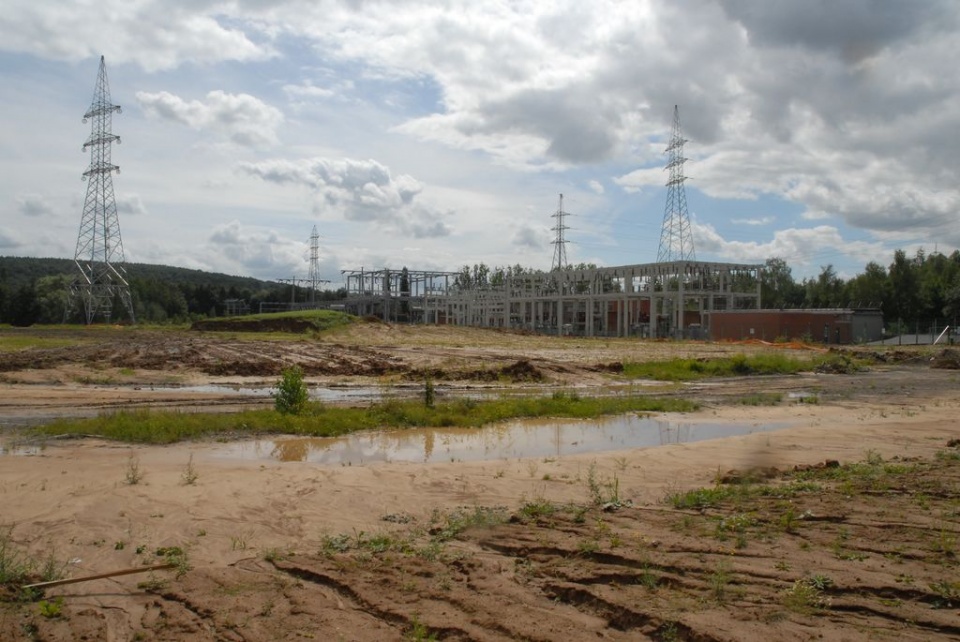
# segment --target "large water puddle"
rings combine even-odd
[[[373,462],[429,462],[494,460],[549,457],[605,452],[699,441],[773,430],[788,427],[791,423],[776,423],[749,425],[686,422],[629,415],[595,420],[525,420],[472,429],[453,428],[411,429],[356,433],[335,438],[305,438],[283,437],[227,443],[216,448],[212,456],[230,459],[295,461],[329,465],[360,465]]]
[[[389,387],[358,386],[354,387],[307,387],[309,399],[326,403],[375,402],[391,399],[408,399],[423,396],[423,385],[398,386],[393,385]],[[268,398],[277,392],[275,387],[255,387],[210,384],[186,386],[164,386],[156,385],[139,389],[144,391],[162,393],[197,393],[209,395]],[[511,391],[497,387],[454,389],[437,386],[436,394],[439,401],[448,398],[481,398],[503,396]],[[517,394],[546,394],[539,390],[530,391],[522,390]]]

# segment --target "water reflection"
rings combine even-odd
[[[220,457],[239,459],[269,459],[333,465],[358,465],[363,463],[397,461],[414,462],[470,461],[536,457],[554,457],[684,443],[785,428],[787,423],[745,425],[680,422],[646,417],[619,416],[598,420],[523,420],[476,429],[450,428],[415,429],[357,433],[337,438],[282,438],[239,442],[223,445],[215,454]]]

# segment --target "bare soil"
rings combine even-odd
[[[960,639],[960,589],[957,554],[960,537],[960,452],[957,447],[960,373],[950,369],[951,353],[902,348],[873,355],[876,366],[855,374],[812,373],[791,377],[740,378],[678,386],[636,386],[635,391],[690,396],[704,407],[684,420],[742,425],[784,421],[790,428],[703,442],[545,459],[328,467],[306,463],[224,459],[218,444],[193,443],[162,447],[135,447],[89,439],[45,444],[28,455],[0,454],[0,522],[13,544],[39,559],[50,554],[67,563],[66,575],[76,577],[163,561],[164,548],[186,550],[190,570],[123,576],[48,589],[42,603],[0,596],[0,640],[561,640]],[[415,328],[372,323],[312,337],[107,329],[62,332],[67,347],[13,351],[0,359],[0,422],[83,414],[121,407],[231,410],[268,401],[211,393],[179,393],[174,386],[206,384],[269,385],[285,364],[300,363],[315,386],[399,385],[428,375],[450,387],[488,385],[597,390],[620,384],[617,363],[682,356],[701,357],[775,349],[813,355],[821,348],[549,338],[458,328]],[[725,496],[690,508],[675,508],[665,497],[702,486]],[[757,391],[783,394],[776,406],[747,406],[736,402]],[[9,449],[19,438],[7,428],[3,438]],[[142,478],[129,484],[133,464]]]

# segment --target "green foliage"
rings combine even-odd
[[[591,418],[604,415],[634,412],[690,412],[698,407],[694,402],[682,399],[620,396],[591,398],[507,397],[492,401],[458,400],[428,408],[418,401],[406,402],[391,400],[363,408],[349,407],[325,407],[308,404],[300,414],[285,414],[270,410],[254,410],[235,413],[184,413],[142,410],[123,411],[86,419],[61,419],[33,429],[40,435],[86,434],[124,442],[164,444],[218,434],[287,434],[309,436],[335,436],[368,429],[449,426],[476,427],[516,418],[549,417]]]
[[[273,394],[276,410],[280,413],[298,415],[302,413],[307,406],[308,398],[308,392],[304,379],[303,370],[298,366],[291,366],[282,371],[281,379],[277,385],[277,392]]]
[[[782,594],[782,603],[788,610],[805,615],[817,613],[829,607],[830,603],[824,592],[834,584],[827,576],[815,575],[813,577],[800,579]]]
[[[37,605],[39,615],[45,618],[56,618],[62,616],[63,598],[61,597],[57,597],[52,600],[41,600]]]
[[[424,405],[428,408],[433,408],[435,404],[435,391],[433,382],[431,377],[428,374],[425,378],[424,387]]]
[[[541,497],[524,503],[519,509],[519,513],[522,517],[535,520],[542,517],[549,517],[555,514],[559,508],[556,505]]]
[[[783,396],[779,393],[769,393],[759,392],[746,395],[735,400],[736,404],[750,406],[777,406],[782,400]]]
[[[64,564],[57,561],[52,554],[40,558],[31,555],[13,541],[12,532],[13,526],[0,528],[0,586],[9,585],[15,586],[36,581],[50,581],[62,578]]]
[[[777,353],[768,353],[749,356],[740,354],[722,358],[698,359],[690,359],[680,358],[663,361],[624,364],[623,373],[630,378],[640,378],[671,381],[685,381],[711,377],[783,374],[793,374],[814,369],[816,362],[809,360],[796,358]]]
[[[501,507],[492,507],[476,506],[472,511],[464,508],[458,509],[445,514],[435,511],[431,520],[434,526],[430,529],[435,542],[446,542],[471,527],[488,527],[503,523],[507,520],[507,512]]]
[[[430,632],[428,627],[421,622],[416,614],[411,618],[410,628],[403,638],[412,642],[432,642],[438,639],[436,634]]]

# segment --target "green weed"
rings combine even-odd
[[[142,410],[124,411],[83,419],[61,419],[34,429],[40,435],[82,434],[99,436],[123,442],[165,444],[212,435],[235,434],[288,434],[308,436],[337,436],[361,430],[442,426],[477,427],[516,418],[551,417],[591,418],[604,415],[634,412],[687,412],[697,409],[696,403],[681,399],[660,399],[637,396],[578,398],[552,397],[506,397],[492,401],[456,400],[429,408],[417,401],[388,400],[368,407],[325,407],[318,404],[305,404],[299,413],[284,413],[273,410],[254,410],[235,413],[184,413]]]
[[[711,377],[782,374],[793,374],[804,371],[812,371],[817,365],[816,361],[799,359],[776,353],[746,356],[742,354],[719,358],[693,359],[679,358],[662,361],[635,363],[624,363],[623,372],[626,377],[673,381],[686,381]]]
[[[309,398],[303,371],[298,365],[283,369],[280,380],[277,385],[277,389],[273,396],[276,411],[282,414],[300,415],[306,407]]]
[[[786,608],[794,612],[807,615],[819,612],[829,607],[830,601],[824,593],[832,584],[832,580],[824,576],[816,575],[810,578],[798,579],[783,595],[781,601]]]
[[[37,605],[39,615],[45,618],[57,618],[62,615],[63,601],[63,597],[57,597],[52,600],[41,600]]]

